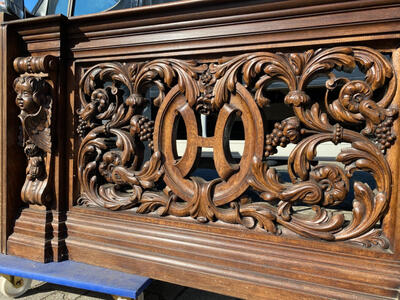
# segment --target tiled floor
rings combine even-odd
[[[31,289],[17,299],[24,300],[93,300],[97,299],[112,300],[112,296],[105,294],[97,293],[79,289],[66,287],[52,284],[33,281]],[[185,287],[180,286],[159,281],[153,281],[151,285],[145,290],[145,300],[236,300],[236,298],[221,295]],[[0,297],[1,300],[5,300],[10,298]]]

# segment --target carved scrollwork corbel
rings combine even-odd
[[[49,73],[53,72],[56,68],[56,59],[51,56],[44,56],[42,57],[32,57],[16,58],[14,61],[14,67],[17,72],[22,73],[19,77],[15,79],[13,86],[16,93],[16,104],[20,109],[19,119],[21,120],[24,151],[28,161],[26,171],[26,176],[24,184],[21,191],[21,197],[22,201],[30,204],[44,205],[48,205],[51,200],[49,184],[50,180],[53,155],[52,128],[52,119],[54,103],[52,90],[52,86],[47,79]]]

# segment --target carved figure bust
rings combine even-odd
[[[51,141],[49,132],[52,100],[49,92],[50,88],[49,84],[42,78],[31,76],[19,76],[14,82],[14,89],[17,94],[16,99],[16,104],[21,110],[19,117],[22,123],[23,129],[24,147],[28,143],[33,143],[45,152],[50,152],[51,148]]]
[[[46,100],[46,92],[48,92],[48,88],[47,83],[43,80],[39,78],[31,76],[22,76],[17,78],[14,82],[14,89],[17,93],[16,102],[17,106],[20,108],[22,113],[32,114],[38,111],[40,107]]]
[[[42,204],[47,197],[41,192],[42,187],[47,185],[46,181],[48,176],[47,168],[48,162],[47,153],[51,153],[51,133],[50,135],[52,98],[50,93],[51,87],[43,78],[32,76],[20,76],[14,80],[14,89],[17,94],[16,99],[16,104],[21,110],[19,115],[22,125],[24,151],[27,157],[28,161],[26,172],[26,180],[21,195],[23,201],[34,204]]]

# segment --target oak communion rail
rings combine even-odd
[[[400,236],[398,222],[399,147],[400,5],[395,1],[313,1],[305,4],[297,0],[272,2],[254,1],[184,0],[172,3],[78,17],[51,16],[20,20],[1,20],[1,87],[1,248],[4,253],[43,262],[73,260],[238,297],[252,299],[328,298],[347,299],[376,299],[397,298],[400,284]],[[318,150],[323,144],[338,149],[330,162],[318,158]],[[284,162],[276,158],[287,146],[289,154]],[[231,140],[235,141],[241,151],[233,153]]]

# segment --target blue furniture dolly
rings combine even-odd
[[[139,299],[143,299],[143,290],[152,282],[149,278],[89,265],[72,261],[54,262],[44,264],[9,255],[0,255],[0,271],[3,275],[0,279],[0,292],[4,295],[10,297],[17,297],[21,295],[29,289],[32,279],[72,287],[94,291],[113,295],[115,299],[124,299],[128,298]]]

